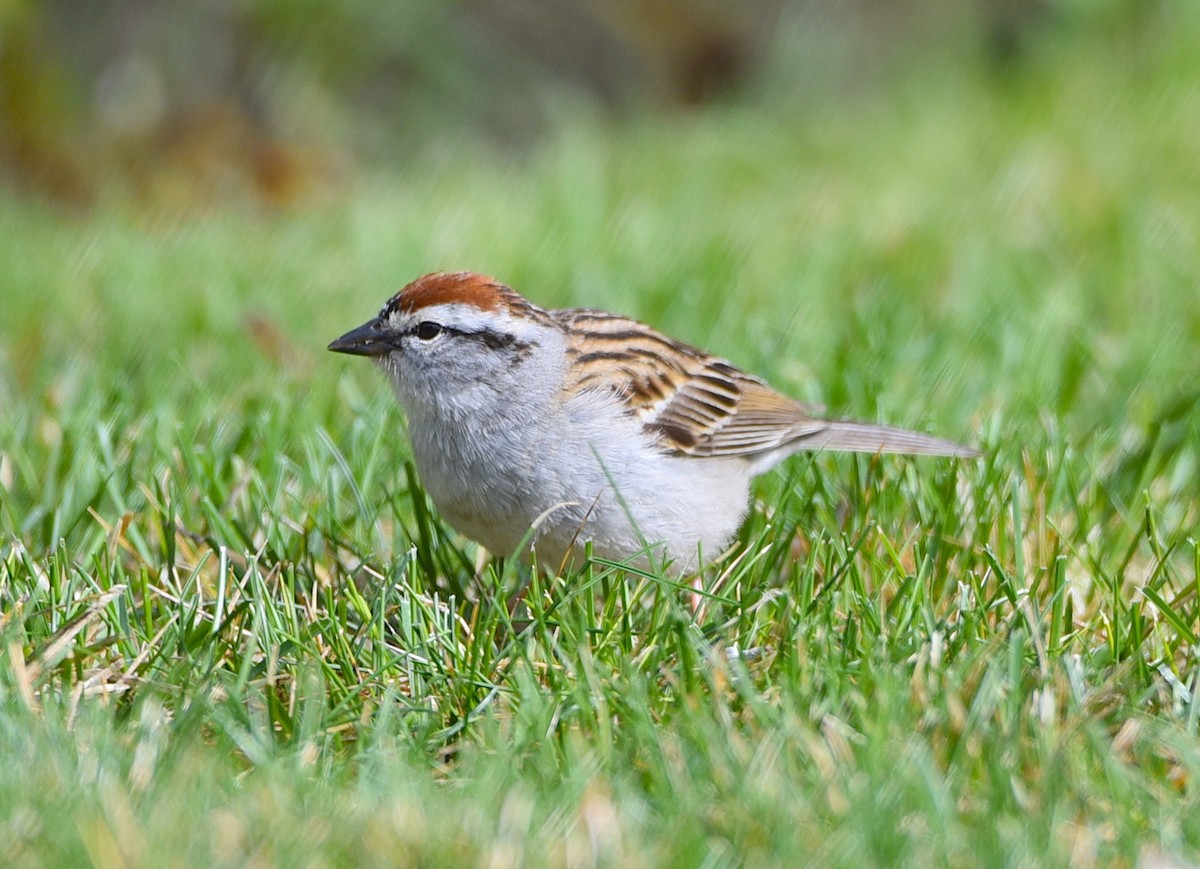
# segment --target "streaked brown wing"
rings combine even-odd
[[[828,427],[827,421],[816,417],[817,408],[804,405],[780,394],[763,382],[734,368],[723,362],[714,361],[715,365],[727,368],[739,394],[735,415],[732,411],[724,420],[697,443],[692,455],[747,455],[774,449],[786,443],[821,432]],[[691,390],[686,386],[680,393],[681,398]],[[669,416],[675,408],[667,407],[664,416]]]
[[[633,320],[604,312],[575,309],[553,313],[576,337],[568,351],[575,375],[567,390],[608,389],[616,391],[668,451],[690,456],[732,456],[756,454],[823,431],[829,424],[813,416],[819,409],[796,402],[776,392],[769,385],[698,349],[673,340]]]

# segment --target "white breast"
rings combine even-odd
[[[590,541],[595,555],[617,561],[645,554],[648,547],[658,558],[668,557],[678,570],[696,566],[698,554],[711,559],[723,550],[741,522],[748,503],[750,468],[745,460],[677,457],[664,454],[610,395],[583,393],[554,408],[529,409],[488,430],[409,415],[415,461],[424,484],[448,523],[495,554],[510,554],[519,547],[533,526],[539,562],[554,570],[570,550],[580,551]]]

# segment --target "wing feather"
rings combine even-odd
[[[550,312],[567,334],[571,376],[567,391],[606,390],[616,393],[665,450],[676,455],[750,457],[779,450],[824,449],[977,457],[973,449],[927,435],[884,426],[822,419],[822,407],[798,402],[779,393],[763,381],[704,351],[675,341],[631,319],[600,311],[573,309]]]

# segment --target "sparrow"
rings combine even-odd
[[[508,556],[530,547],[539,564],[553,570],[581,557],[587,545],[597,558],[693,569],[725,551],[748,511],[751,480],[797,452],[829,450],[970,458],[981,455],[976,449],[926,434],[870,423],[825,418],[819,407],[791,399],[725,360],[674,339],[634,319],[596,309],[543,309],[495,279],[470,272],[428,274],[408,284],[385,303],[378,315],[328,344],[330,351],[372,358],[391,383],[407,421],[414,462],[423,485],[447,523],[494,554]]]

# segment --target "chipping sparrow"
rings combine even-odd
[[[591,542],[594,554],[609,559],[668,559],[683,570],[723,551],[748,510],[750,480],[797,451],[822,449],[974,457],[976,450],[928,435],[865,423],[821,419],[820,408],[796,402],[723,360],[669,338],[639,322],[611,313],[587,309],[543,310],[496,280],[473,273],[434,273],[413,281],[389,300],[377,317],[330,343],[331,351],[373,357],[390,379],[407,418],[415,462],[422,481],[448,523],[495,554],[511,555],[530,534],[541,564],[556,569]]]

